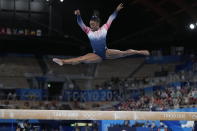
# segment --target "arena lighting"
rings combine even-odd
[[[60,2],[63,2],[65,0],[60,0]]]
[[[49,89],[51,86],[51,84],[46,85],[48,86]]]
[[[195,29],[195,25],[194,24],[190,24],[189,26],[191,30]]]

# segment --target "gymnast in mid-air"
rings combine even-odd
[[[110,27],[112,23],[112,22],[116,17],[119,11],[123,8],[123,4],[121,3],[120,3],[115,10],[108,19],[106,23],[102,26],[100,28],[100,23],[101,21],[99,17],[99,13],[96,11],[94,11],[89,23],[90,27],[86,26],[83,21],[80,14],[80,10],[75,10],[74,13],[76,15],[78,24],[81,28],[87,35],[90,41],[92,49],[93,49],[93,53],[89,53],[83,56],[78,57],[74,58],[65,59],[53,58],[53,61],[61,66],[65,64],[70,64],[75,65],[81,63],[98,63],[106,59],[114,59],[128,56],[137,54],[146,56],[150,54],[148,50],[136,50],[130,49],[123,51],[118,50],[114,49],[108,49],[106,43],[106,38],[108,30]]]

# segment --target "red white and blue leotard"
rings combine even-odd
[[[92,31],[91,28],[86,26],[83,21],[80,15],[77,16],[77,21],[79,25],[82,29],[87,35],[89,39],[94,53],[98,55],[103,59],[107,58],[106,57],[106,51],[107,47],[106,44],[106,40],[107,32],[109,28],[111,25],[112,21],[116,18],[117,14],[117,11],[116,11],[108,18],[107,23],[106,23],[96,31]]]

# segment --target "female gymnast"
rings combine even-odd
[[[119,11],[123,8],[123,4],[121,3],[120,3],[104,25],[100,27],[100,19],[98,15],[98,12],[94,12],[92,17],[91,18],[89,23],[90,27],[86,26],[83,21],[80,14],[80,10],[75,10],[74,13],[77,17],[77,22],[78,24],[81,28],[87,35],[90,41],[92,49],[93,49],[93,53],[89,53],[83,56],[77,57],[78,58],[63,59],[53,58],[53,61],[61,66],[65,64],[70,64],[75,65],[81,63],[98,63],[106,59],[114,59],[128,56],[136,54],[144,55],[148,55],[150,54],[148,50],[137,50],[129,49],[125,51],[122,51],[114,49],[108,49],[106,45],[106,40],[107,32],[110,27],[112,22],[116,17]]]

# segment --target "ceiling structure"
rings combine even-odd
[[[72,12],[76,9],[80,9],[82,17],[87,26],[94,9],[100,10],[100,16],[102,20],[102,25],[106,22],[109,16],[115,9],[119,3],[124,3],[124,8],[119,13],[117,17],[113,22],[108,32],[107,38],[108,48],[114,48],[123,50],[128,48],[141,49],[152,49],[167,48],[170,46],[184,46],[190,48],[192,47],[192,44],[196,43],[196,36],[197,30],[189,30],[188,25],[192,22],[197,23],[197,0],[115,0],[87,0],[83,1],[75,0],[65,0],[62,4],[57,0],[52,3],[51,17],[52,21],[50,26],[50,21],[46,24],[44,24],[52,33],[44,39],[38,38],[29,40],[29,38],[17,38],[19,42],[24,43],[18,46],[13,45],[13,48],[21,48],[25,47],[24,52],[29,48],[33,48],[38,52],[52,53],[70,55],[82,55],[92,50],[89,44],[89,41],[86,35],[80,28],[77,24],[76,18]],[[4,38],[1,38],[4,43],[7,42]],[[5,43],[4,50],[8,48]],[[26,47],[27,43],[28,40],[28,47]],[[47,13],[50,15],[50,12]]]

